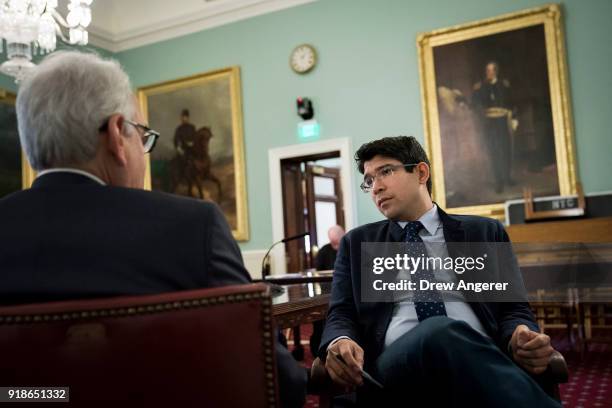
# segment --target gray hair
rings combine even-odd
[[[121,114],[131,120],[135,114],[135,109],[130,80],[117,61],[103,59],[96,54],[71,51],[58,51],[46,57],[20,84],[16,105],[19,132],[21,144],[32,167],[36,170],[85,163],[94,159],[100,141],[99,128],[114,114]]]

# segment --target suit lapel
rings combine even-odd
[[[448,247],[449,256],[453,258],[464,256],[468,256],[469,252],[467,247],[469,239],[460,219],[448,214],[438,207],[438,211],[442,222],[445,241],[450,244]],[[475,300],[475,294],[468,296],[465,293],[466,299],[473,299],[467,302],[470,306],[491,337],[495,334],[491,326],[495,324],[490,313],[486,308],[483,303]],[[471,275],[466,273],[460,278],[468,282],[472,281]]]
[[[376,349],[374,351],[373,356],[378,356],[382,351],[384,347],[384,341],[387,330],[392,318],[394,303],[390,302],[380,302],[372,306],[377,310],[373,314],[377,316],[374,332],[375,344]],[[394,221],[389,220],[384,225],[382,234],[380,234],[378,238],[382,240],[382,242],[403,242],[403,229]]]
[[[467,256],[469,252],[467,246],[468,241],[466,232],[460,219],[448,214],[438,207],[438,211],[443,225],[443,232],[445,240],[447,244],[448,253],[450,257],[454,258]]]
[[[466,242],[466,235],[465,231],[462,226],[462,222],[457,218],[453,216],[448,214],[438,206],[438,213],[442,222],[443,226],[443,231],[446,242]]]
[[[398,223],[394,221],[390,220],[388,220],[388,225],[387,242],[403,242],[404,236],[404,231]]]

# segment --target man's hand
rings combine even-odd
[[[545,371],[550,360],[550,358],[554,350],[550,344],[550,337],[544,334],[532,331],[525,325],[518,325],[515,330],[510,342],[514,361],[530,373],[539,374]]]
[[[328,348],[325,366],[332,380],[336,383],[344,387],[346,391],[354,390],[355,387],[363,384],[361,372],[363,365],[363,349],[355,342],[349,339],[340,339]],[[333,354],[336,353],[345,361],[343,362]]]

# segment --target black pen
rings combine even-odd
[[[368,373],[361,368],[360,367],[360,371],[361,373],[363,378],[367,381],[381,389],[383,389],[384,388],[382,384],[375,379]],[[348,367],[348,365],[340,354],[332,350],[329,350],[334,357],[338,359],[341,363]]]

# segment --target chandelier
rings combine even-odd
[[[75,45],[86,45],[88,41],[88,33],[86,29],[91,22],[91,5],[94,0],[69,0],[68,13],[65,20],[56,10],[58,4],[57,0],[0,0],[0,58],[5,51],[8,59],[0,65],[0,72],[15,77],[17,83],[35,66],[32,62],[32,56],[46,54],[55,50],[56,46],[56,37],[67,43]],[[61,29],[68,29],[68,40]]]

